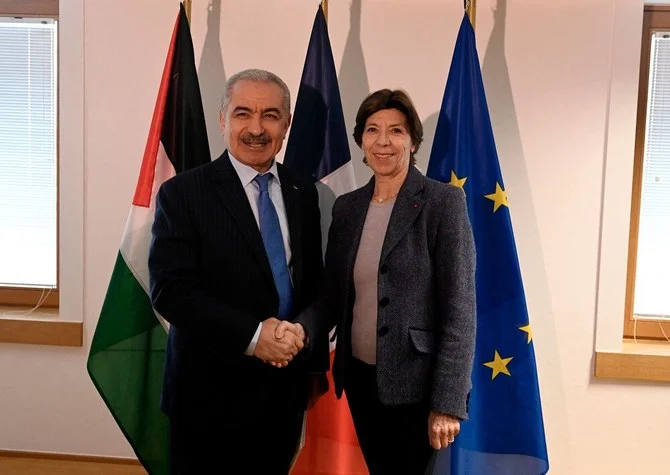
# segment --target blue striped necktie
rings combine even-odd
[[[279,219],[269,193],[269,180],[273,177],[270,172],[263,175],[257,175],[254,179],[259,188],[258,207],[260,231],[272,272],[279,298],[279,308],[277,317],[284,320],[290,316],[293,303],[293,289],[290,277]]]

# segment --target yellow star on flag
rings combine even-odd
[[[486,198],[494,201],[494,207],[493,212],[495,213],[499,207],[503,205],[509,207],[507,198],[506,193],[500,186],[498,182],[496,182],[496,189],[495,193],[485,195]]]
[[[511,376],[511,375],[507,367],[507,365],[514,357],[505,358],[501,358],[499,354],[496,349],[494,357],[494,360],[483,364],[493,370],[491,380],[495,379],[498,374],[502,373]]]
[[[467,177],[459,178],[457,176],[453,170],[451,172],[451,178],[449,184],[462,188],[463,188],[464,185],[467,179]]]
[[[532,331],[530,324],[527,325],[519,327],[519,331],[520,330],[526,333],[527,333],[527,343],[529,344],[532,340],[533,336]]]

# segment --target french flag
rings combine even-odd
[[[332,206],[337,197],[356,188],[341,100],[333,57],[324,13],[320,5],[314,21],[295,107],[293,121],[284,160],[284,164],[305,178],[315,182],[319,193],[323,246],[325,253]],[[342,475],[367,474],[367,468],[358,443],[345,394],[340,400],[336,399],[332,374],[328,373],[330,389],[307,414],[304,443],[291,475],[313,475],[317,474]],[[336,342],[330,342],[331,367]]]

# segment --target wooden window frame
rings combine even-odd
[[[642,33],[636,128],[630,223],[625,305],[624,318],[624,338],[631,338],[657,340],[666,340],[666,335],[670,338],[670,322],[658,320],[635,320],[633,316],[638,242],[643,174],[645,133],[647,121],[646,117],[650,63],[649,59],[651,47],[651,40],[653,33],[659,30],[670,30],[670,6],[652,5],[645,5],[644,10]]]
[[[57,285],[55,289],[41,288],[32,288],[5,286],[0,286],[0,305],[31,307],[35,306],[42,300],[40,307],[55,308],[59,307],[59,290]],[[0,0],[0,16],[31,17],[41,17],[58,19],[59,0]],[[58,192],[59,188],[58,145],[58,119],[57,117],[56,134],[56,188],[57,192],[56,205],[57,240],[56,244],[57,254],[56,262],[57,270],[57,284],[59,281],[59,264],[58,251],[60,247],[58,228],[59,218],[59,205]],[[58,91],[56,92],[56,101],[59,102]]]
[[[58,18],[59,6],[58,0],[0,0],[0,16],[33,17],[39,17]]]

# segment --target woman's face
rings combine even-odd
[[[410,136],[405,115],[397,109],[384,109],[373,114],[367,119],[363,133],[361,146],[368,164],[376,176],[394,177],[406,172],[409,166],[410,155],[415,149]]]

